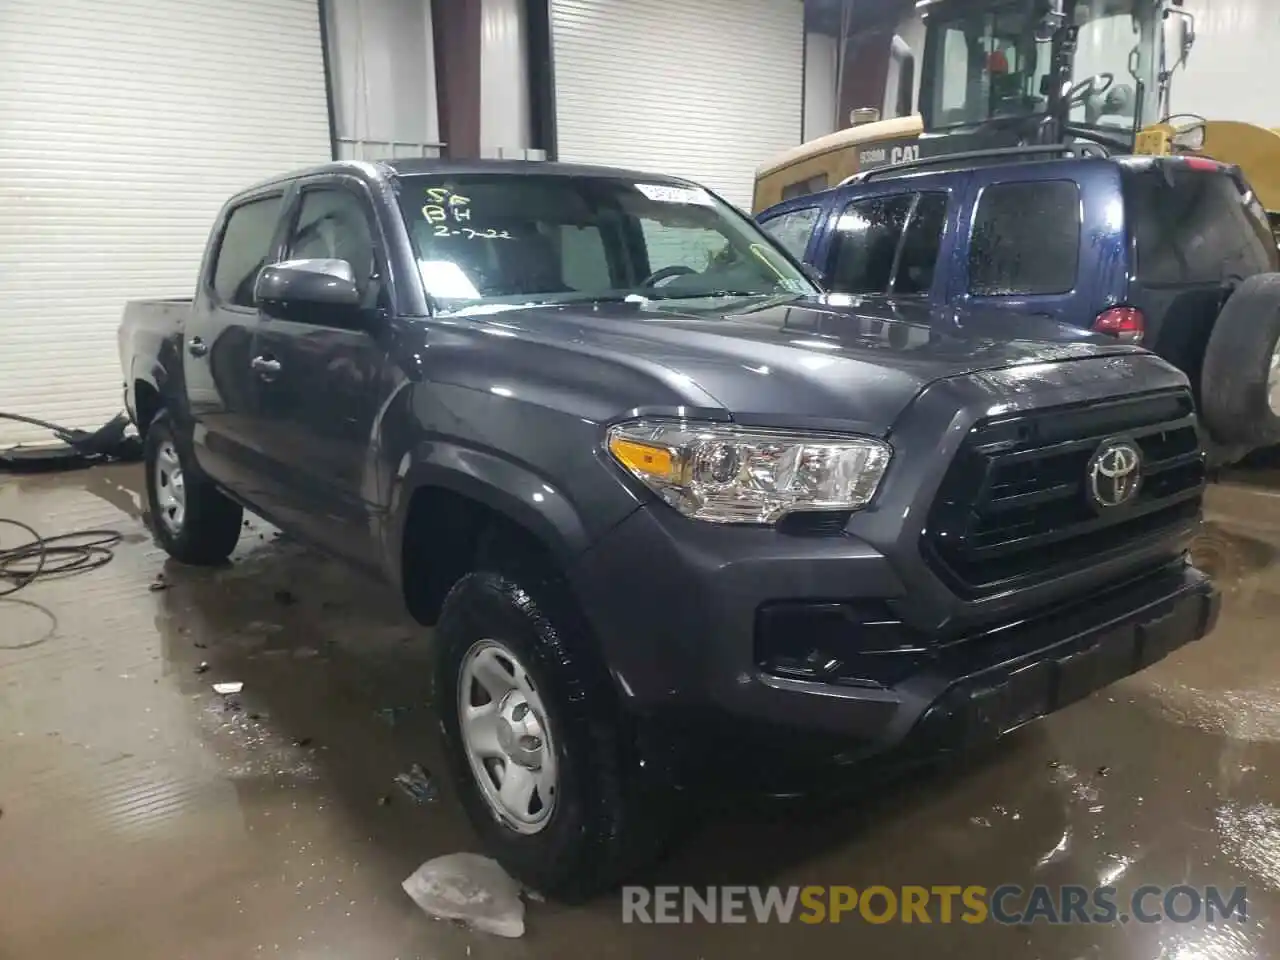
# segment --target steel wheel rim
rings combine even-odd
[[[185,520],[185,484],[182,466],[175,447],[172,442],[164,442],[158,452],[154,468],[156,495],[159,520],[169,532],[175,535],[180,534]]]
[[[558,770],[553,735],[543,701],[526,668],[509,648],[497,640],[483,639],[470,646],[460,665],[457,707],[461,742],[477,785],[493,817],[517,833],[529,835],[542,831],[549,823],[556,804]]]
[[[1267,382],[1268,402],[1271,413],[1275,416],[1280,417],[1280,340],[1277,340],[1271,358]]]

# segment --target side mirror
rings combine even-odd
[[[346,260],[328,259],[301,259],[281,262],[264,267],[259,273],[254,290],[257,303],[266,313],[288,319],[312,319],[316,322],[351,326],[359,310],[361,298],[351,265]]]

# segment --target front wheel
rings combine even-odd
[[[542,583],[526,587],[498,573],[471,573],[448,593],[436,631],[435,696],[450,765],[464,808],[488,850],[519,882],[561,900],[578,901],[613,887],[646,859],[657,856],[666,797],[642,788],[636,758],[623,731],[607,674],[593,666],[584,631],[554,588]]]
[[[148,428],[144,444],[147,494],[153,534],[157,542],[169,555],[182,562],[193,565],[216,565],[225,561],[234,549],[239,539],[243,514],[242,508],[226,497],[208,480],[192,469],[176,440],[171,419],[166,411],[161,411]]]

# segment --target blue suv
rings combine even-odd
[[[1007,314],[1010,334],[1045,318],[1141,344],[1178,366],[1191,379],[1216,463],[1230,462],[1280,439],[1280,261],[1265,211],[1238,169],[1201,158],[1089,156],[1064,148],[1016,148],[912,162],[866,173],[832,190],[788,200],[761,213],[757,221],[790,253],[807,264],[833,294],[926,302],[967,311],[971,306]]]

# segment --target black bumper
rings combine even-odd
[[[899,687],[906,731],[896,724],[888,739],[894,740],[900,730],[910,745],[924,751],[961,750],[988,742],[1033,720],[1056,711],[1157,662],[1175,650],[1210,633],[1217,621],[1221,598],[1206,576],[1190,565],[1159,572],[1129,584],[1111,594],[989,636],[965,640],[941,652],[935,666]]]
[[[1031,609],[954,629],[950,634],[913,632],[905,667],[881,676],[878,682],[809,680],[774,673],[759,661],[760,610],[777,600],[873,600],[901,612],[906,630],[913,598],[888,560],[855,537],[784,537],[770,531],[696,525],[643,508],[588,554],[572,578],[623,699],[632,712],[687,729],[690,720],[727,720],[740,736],[749,729],[760,746],[780,733],[782,742],[817,747],[821,741],[840,742],[842,751],[873,755],[901,747],[929,751],[960,749],[991,739],[1064,706],[1145,667],[1212,630],[1220,601],[1208,578],[1183,560],[1176,539],[1165,546],[1174,552],[1099,587]]]

